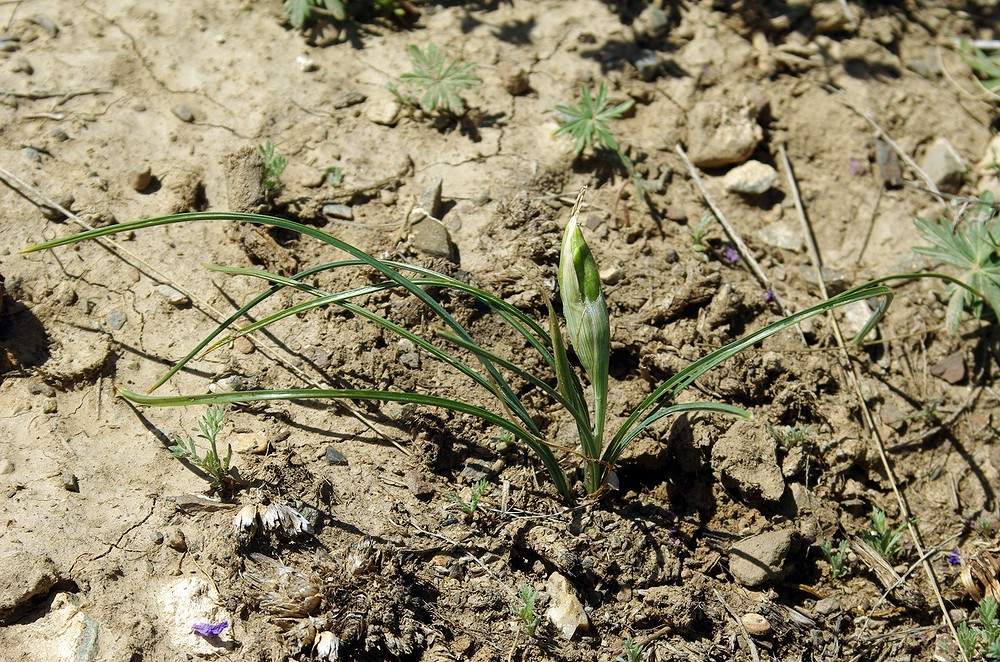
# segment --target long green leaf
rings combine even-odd
[[[564,499],[569,500],[571,495],[566,477],[553,452],[541,439],[514,422],[487,410],[467,403],[434,396],[404,392],[356,389],[284,389],[241,391],[224,393],[170,396],[143,395],[121,388],[119,394],[134,403],[149,406],[183,406],[213,404],[243,403],[281,400],[285,401],[327,399],[342,399],[360,401],[403,402],[444,409],[473,416],[506,430],[525,443],[539,458],[550,475],[557,490]]]

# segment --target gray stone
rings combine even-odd
[[[171,107],[171,111],[181,122],[189,123],[193,122],[195,118],[192,110],[186,104],[179,104]]]
[[[0,559],[0,623],[5,624],[16,620],[22,616],[21,610],[36,597],[44,595],[62,579],[53,561],[46,555],[30,557],[23,553],[11,553]]]
[[[954,194],[963,186],[967,169],[961,156],[946,138],[937,138],[927,151],[921,163],[921,168],[940,190]]]
[[[58,208],[45,205],[41,205],[40,210],[45,218],[55,221],[61,221],[67,218],[66,214]],[[52,200],[60,207],[68,211],[73,211],[72,207],[75,201],[75,197],[71,194],[67,193],[56,197]]]
[[[757,232],[757,236],[761,241],[769,246],[798,252],[802,251],[804,244],[801,232],[791,223],[784,221],[779,221],[764,227]]]
[[[633,63],[642,80],[649,82],[654,80],[658,77],[662,70],[660,60],[654,52],[649,50],[643,49],[637,55]]]
[[[703,100],[696,103],[689,116],[687,142],[689,157],[694,164],[703,168],[715,168],[743,162],[751,155],[763,137],[763,130],[757,122],[755,112],[748,100],[739,105],[727,104],[707,100]]]
[[[649,4],[640,14],[632,25],[638,38],[648,40],[658,39],[665,36],[669,29],[669,18],[663,9]]]
[[[330,218],[333,218],[352,221],[354,219],[352,207],[344,204],[324,204],[322,210],[324,215]]]
[[[966,368],[964,356],[962,352],[958,351],[947,356],[930,368],[931,374],[945,381],[950,384],[956,384],[964,380],[966,375]]]
[[[797,538],[795,530],[787,529],[778,531],[767,532],[744,539],[734,544],[729,552],[729,568],[732,575],[740,584],[751,588],[759,586],[767,582],[781,579],[786,573],[785,564],[790,551]]]
[[[839,612],[842,610],[842,606],[836,598],[824,598],[817,601],[813,609],[818,613],[823,615],[827,615]]]
[[[70,471],[63,471],[61,474],[62,485],[65,490],[70,492],[77,493],[80,491],[78,477]]]
[[[379,125],[392,126],[396,124],[401,108],[399,102],[394,99],[388,99],[372,104],[367,113],[367,118],[372,122]]]
[[[152,183],[152,172],[150,166],[146,165],[130,172],[128,176],[129,184],[134,191],[139,192],[147,188]]]
[[[464,467],[460,473],[460,477],[471,483],[477,482],[488,478],[495,473],[491,464],[484,460],[476,458],[469,458],[466,462]]]
[[[341,466],[349,464],[347,458],[333,446],[327,446],[325,452],[324,456],[328,464]]]
[[[113,310],[107,314],[106,320],[109,326],[114,330],[120,330],[125,324],[127,320],[126,314],[120,310]]]
[[[442,201],[443,181],[443,177],[436,177],[423,191],[417,205],[424,210],[424,212],[433,217],[440,219],[442,211]]]
[[[777,171],[771,166],[755,160],[751,160],[733,169],[724,176],[723,184],[728,191],[748,195],[760,195],[767,192],[775,185],[778,175]]]
[[[422,253],[437,257],[445,258],[457,263],[457,249],[452,242],[449,231],[443,223],[431,217],[425,217],[411,226],[410,243],[413,248]]]
[[[501,65],[498,72],[504,89],[512,96],[520,96],[530,91],[530,81],[528,72],[521,68],[509,64]]]

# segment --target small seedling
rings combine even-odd
[[[339,21],[346,20],[346,9],[342,0],[286,0],[284,4],[284,10],[293,26],[297,28],[301,28],[312,20],[316,14],[327,14]]]
[[[624,643],[625,653],[626,653],[625,657],[619,656],[615,658],[615,662],[643,662],[646,658],[644,646],[637,643],[630,638],[627,638]]]
[[[767,428],[770,433],[777,443],[779,448],[786,452],[792,448],[809,440],[811,432],[810,426],[774,426],[767,423]]]
[[[634,105],[632,98],[613,106],[609,104],[606,85],[603,81],[598,88],[596,96],[592,96],[590,88],[586,85],[581,86],[581,97],[576,105],[559,104],[554,110],[563,118],[555,135],[567,134],[573,138],[576,156],[589,147],[597,147],[613,154],[625,170],[636,189],[639,198],[643,200],[649,187],[649,183],[638,174],[632,161],[625,153],[611,131],[609,123],[618,119]]]
[[[459,90],[470,88],[481,83],[481,79],[475,75],[476,64],[455,60],[446,63],[446,56],[433,44],[429,44],[426,50],[421,50],[418,46],[412,45],[408,48],[413,71],[401,75],[398,82],[388,84],[389,90],[403,102],[412,105],[418,105],[426,113],[440,111],[457,117],[466,111],[466,103]],[[410,86],[416,89],[417,97],[404,94],[398,89],[402,86]]]
[[[338,166],[330,166],[323,169],[326,176],[326,183],[335,188],[339,188],[343,182],[343,169]]]
[[[973,70],[982,86],[991,93],[996,94],[1000,91],[1000,50],[992,50],[989,54],[983,49],[964,39],[959,44],[959,52],[962,58]]]
[[[891,561],[897,557],[902,550],[902,538],[906,529],[916,521],[911,519],[891,528],[887,525],[886,513],[877,507],[874,507],[869,515],[872,526],[869,532],[864,536],[864,540],[886,560]]]
[[[449,499],[453,501],[461,511],[470,516],[475,513],[482,498],[490,488],[489,483],[485,478],[471,485],[471,493],[470,500],[467,502],[460,498],[457,493],[453,492],[449,494]]]
[[[262,184],[269,198],[273,198],[279,195],[285,186],[280,179],[288,163],[287,159],[276,152],[273,143],[269,140],[258,146],[264,162],[264,176]]]
[[[962,623],[957,627],[958,643],[965,660],[981,659],[996,661],[1000,660],[1000,622],[997,618],[998,604],[992,596],[987,596],[978,604],[977,615],[981,627],[970,626],[967,621]]]
[[[692,244],[692,249],[697,252],[703,252],[706,250],[705,239],[708,229],[715,217],[711,212],[705,212],[702,216],[698,223],[690,229],[690,233]]]
[[[846,566],[847,554],[849,547],[847,540],[842,540],[835,552],[829,541],[823,541],[820,545],[820,549],[827,561],[831,567],[831,574],[834,579],[841,579],[847,576],[849,571]]]
[[[213,406],[208,409],[198,423],[201,433],[196,437],[207,442],[208,447],[204,455],[200,455],[195,439],[189,436],[186,441],[176,434],[173,438],[174,444],[168,448],[174,456],[195,465],[209,476],[212,487],[217,491],[222,491],[232,480],[230,473],[230,463],[232,456],[232,448],[227,443],[227,452],[224,458],[219,456],[216,438],[221,430],[225,412],[224,408],[220,406]]]
[[[535,604],[539,594],[527,584],[524,584],[519,587],[518,596],[521,604],[515,613],[522,621],[521,625],[525,633],[529,636],[534,637],[538,626],[541,621],[541,616],[535,612]]]
[[[981,316],[986,305],[993,310],[994,316],[1000,320],[1000,226],[994,212],[992,195],[987,192],[980,196],[980,203],[961,225],[953,230],[946,218],[933,221],[917,218],[914,223],[921,237],[933,245],[928,247],[914,247],[915,251],[960,269],[958,279],[964,286],[953,282],[947,286],[949,301],[945,319],[954,331],[958,328],[964,310],[969,310],[977,317]]]
[[[994,520],[985,514],[981,514],[977,519],[975,523],[975,528],[981,537],[987,540],[991,540],[996,537],[997,531]]]

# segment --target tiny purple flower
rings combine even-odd
[[[851,157],[848,161],[848,169],[851,175],[858,176],[862,176],[866,173],[867,169],[860,160]]]
[[[739,261],[740,257],[739,253],[731,246],[727,246],[724,250],[723,255],[724,259],[731,265],[732,265]]]
[[[773,290],[769,289],[764,293],[763,298],[764,302],[767,303],[773,302],[775,299],[775,295]]]
[[[192,630],[196,633],[207,638],[214,638],[219,636],[229,625],[228,621],[223,621],[217,624],[198,623],[192,624]]]
[[[953,566],[958,565],[961,563],[962,558],[961,554],[957,548],[947,554],[946,559],[949,564]]]

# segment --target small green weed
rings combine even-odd
[[[185,440],[175,434],[173,438],[174,444],[168,448],[175,457],[193,464],[208,475],[213,489],[220,492],[228,488],[232,481],[230,473],[230,463],[232,456],[232,448],[227,445],[227,452],[224,457],[220,457],[217,446],[216,438],[221,430],[225,412],[224,408],[220,406],[213,406],[208,409],[198,423],[201,432],[196,437],[209,443],[204,455],[200,455],[195,439],[189,436]]]
[[[704,252],[707,248],[705,244],[705,237],[712,222],[715,218],[711,212],[706,212],[701,217],[698,223],[690,229],[690,233],[692,244],[692,250],[699,252]]]
[[[842,540],[835,551],[829,541],[823,541],[820,545],[820,549],[827,561],[831,567],[831,574],[834,579],[841,579],[845,577],[850,573],[846,566],[847,554],[849,547],[846,540]]]
[[[890,562],[896,558],[902,550],[902,540],[905,530],[916,521],[912,519],[890,528],[887,522],[886,512],[874,506],[869,516],[872,526],[868,533],[862,538],[885,559]]]
[[[987,305],[992,309],[995,318],[1000,319],[1000,228],[993,204],[993,197],[987,192],[980,197],[981,203],[967,216],[962,224],[953,230],[946,218],[933,221],[917,218],[914,223],[922,238],[933,245],[928,247],[914,247],[915,251],[955,267],[961,271],[957,279],[962,283],[951,282],[946,291],[949,297],[946,319],[954,331],[958,328],[964,310],[970,311],[979,318]]]
[[[630,638],[627,638],[624,643],[625,653],[626,653],[625,657],[619,656],[615,658],[615,662],[643,662],[646,656],[644,646],[637,643]]]
[[[281,177],[288,163],[287,159],[276,152],[273,143],[269,140],[258,146],[264,161],[264,173],[263,186],[269,198],[272,199],[278,196],[282,191],[284,187]]]
[[[613,106],[609,104],[606,84],[602,82],[597,91],[596,96],[592,96],[590,88],[586,85],[581,86],[581,96],[576,105],[559,104],[555,108],[556,113],[563,118],[555,135],[568,135],[573,138],[575,154],[579,155],[588,147],[596,147],[612,154],[617,158],[635,187],[639,198],[643,200],[649,187],[649,183],[638,174],[632,161],[625,153],[611,131],[610,122],[618,119],[634,105],[634,101],[630,99]]]
[[[521,619],[522,630],[529,636],[534,637],[541,620],[541,615],[535,612],[535,606],[539,593],[525,583],[519,587],[518,596],[521,605],[515,610],[515,614]]]
[[[471,493],[470,500],[467,502],[460,498],[457,493],[453,492],[449,494],[448,498],[456,504],[461,511],[470,516],[474,515],[482,498],[489,489],[490,485],[486,479],[482,479],[471,486]]]
[[[419,106],[426,114],[437,111],[456,116],[462,115],[466,109],[466,103],[459,90],[470,88],[481,83],[481,79],[475,75],[477,65],[456,60],[447,63],[445,54],[437,49],[435,44],[429,44],[426,50],[421,50],[418,46],[412,45],[408,49],[413,70],[400,76],[398,82],[387,84],[388,89],[401,101],[412,106]],[[408,94],[399,90],[404,87],[415,88],[414,94]]]
[[[318,13],[328,15],[341,22],[346,19],[346,8],[342,0],[285,0],[284,5],[284,10],[293,26],[297,28],[301,28],[311,22]]]
[[[326,176],[326,183],[335,188],[339,188],[343,182],[343,169],[338,166],[330,166],[323,169]]]
[[[997,534],[997,530],[994,519],[986,514],[981,514],[977,519],[975,523],[975,528],[978,534],[983,538],[987,540],[991,540],[995,538]]]
[[[959,47],[959,52],[962,58],[973,70],[982,86],[991,93],[996,94],[1000,91],[1000,50],[993,50],[988,55],[985,50],[974,45],[969,40],[961,40]]]
[[[768,423],[766,426],[769,432],[777,443],[779,448],[786,452],[792,448],[808,441],[811,435],[811,429],[809,425],[801,426],[774,426]]]
[[[981,659],[996,661],[1000,660],[1000,622],[997,618],[998,605],[992,596],[986,596],[979,604],[977,608],[977,615],[981,627],[970,626],[967,621],[962,623],[957,627],[958,643],[966,660]]]

